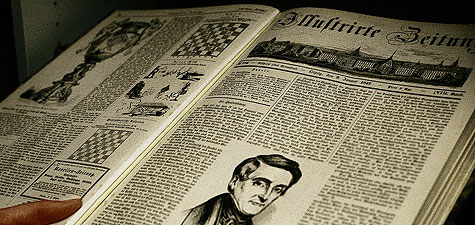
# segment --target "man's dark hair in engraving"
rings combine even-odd
[[[257,170],[261,163],[274,167],[286,170],[292,174],[292,178],[286,190],[281,194],[283,195],[287,189],[296,183],[301,178],[302,174],[299,168],[299,164],[294,161],[277,154],[271,155],[260,155],[255,157],[249,158],[243,161],[238,165],[236,167],[233,172],[233,177],[237,176],[241,181],[248,179],[249,174]],[[228,184],[228,190],[231,194],[230,186]]]

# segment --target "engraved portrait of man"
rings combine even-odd
[[[227,187],[228,193],[224,193],[216,196],[201,204],[187,211],[187,215],[181,225],[253,225],[252,218],[260,213],[280,197],[301,178],[302,174],[298,163],[279,154],[272,154],[270,155],[260,155],[246,159],[236,166]]]

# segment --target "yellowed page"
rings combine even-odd
[[[82,198],[84,205],[76,215],[84,213],[103,193],[157,138],[199,94],[257,35],[277,14],[277,10],[270,7],[254,5],[229,5],[231,6],[168,10],[117,11],[95,27],[1,103],[2,132],[0,136],[1,151],[0,208],[40,199],[57,199]]]
[[[419,23],[386,19],[326,9],[301,8],[282,12],[274,22],[193,107],[141,161],[87,220],[86,224],[120,223],[143,224],[211,224],[235,221],[258,224],[421,224],[443,223],[444,216],[430,211],[445,212],[439,208],[442,197],[449,201],[457,194],[449,188],[459,189],[463,179],[454,180],[458,171],[469,171],[474,168],[470,153],[473,127],[468,125],[474,110],[475,84],[473,73],[474,26]],[[262,158],[291,162],[293,169],[284,169]],[[243,171],[239,165],[257,159],[259,165]],[[297,176],[291,172],[297,166],[302,175],[294,184],[291,180]],[[237,176],[234,171],[243,172],[244,176]],[[279,192],[279,187],[284,187],[285,193]]]

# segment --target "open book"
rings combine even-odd
[[[442,224],[474,168],[475,36],[473,25],[436,24],[394,20],[326,9],[302,8],[280,12],[272,7],[257,5],[232,5],[216,7],[169,10],[117,11],[104,20],[10,95],[1,105],[0,208],[39,199],[67,199],[81,197],[85,203],[79,211],[63,223],[72,224],[229,224],[348,224]]]

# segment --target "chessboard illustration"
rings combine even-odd
[[[204,24],[187,40],[171,55],[174,56],[183,56],[190,57],[194,56],[209,57],[217,57],[228,46],[237,38],[239,34],[243,32],[248,25],[244,23],[231,23],[228,22],[224,23],[220,23]]]
[[[68,158],[69,159],[86,162],[102,164],[131,134],[131,131],[118,130],[108,129],[99,129]]]

